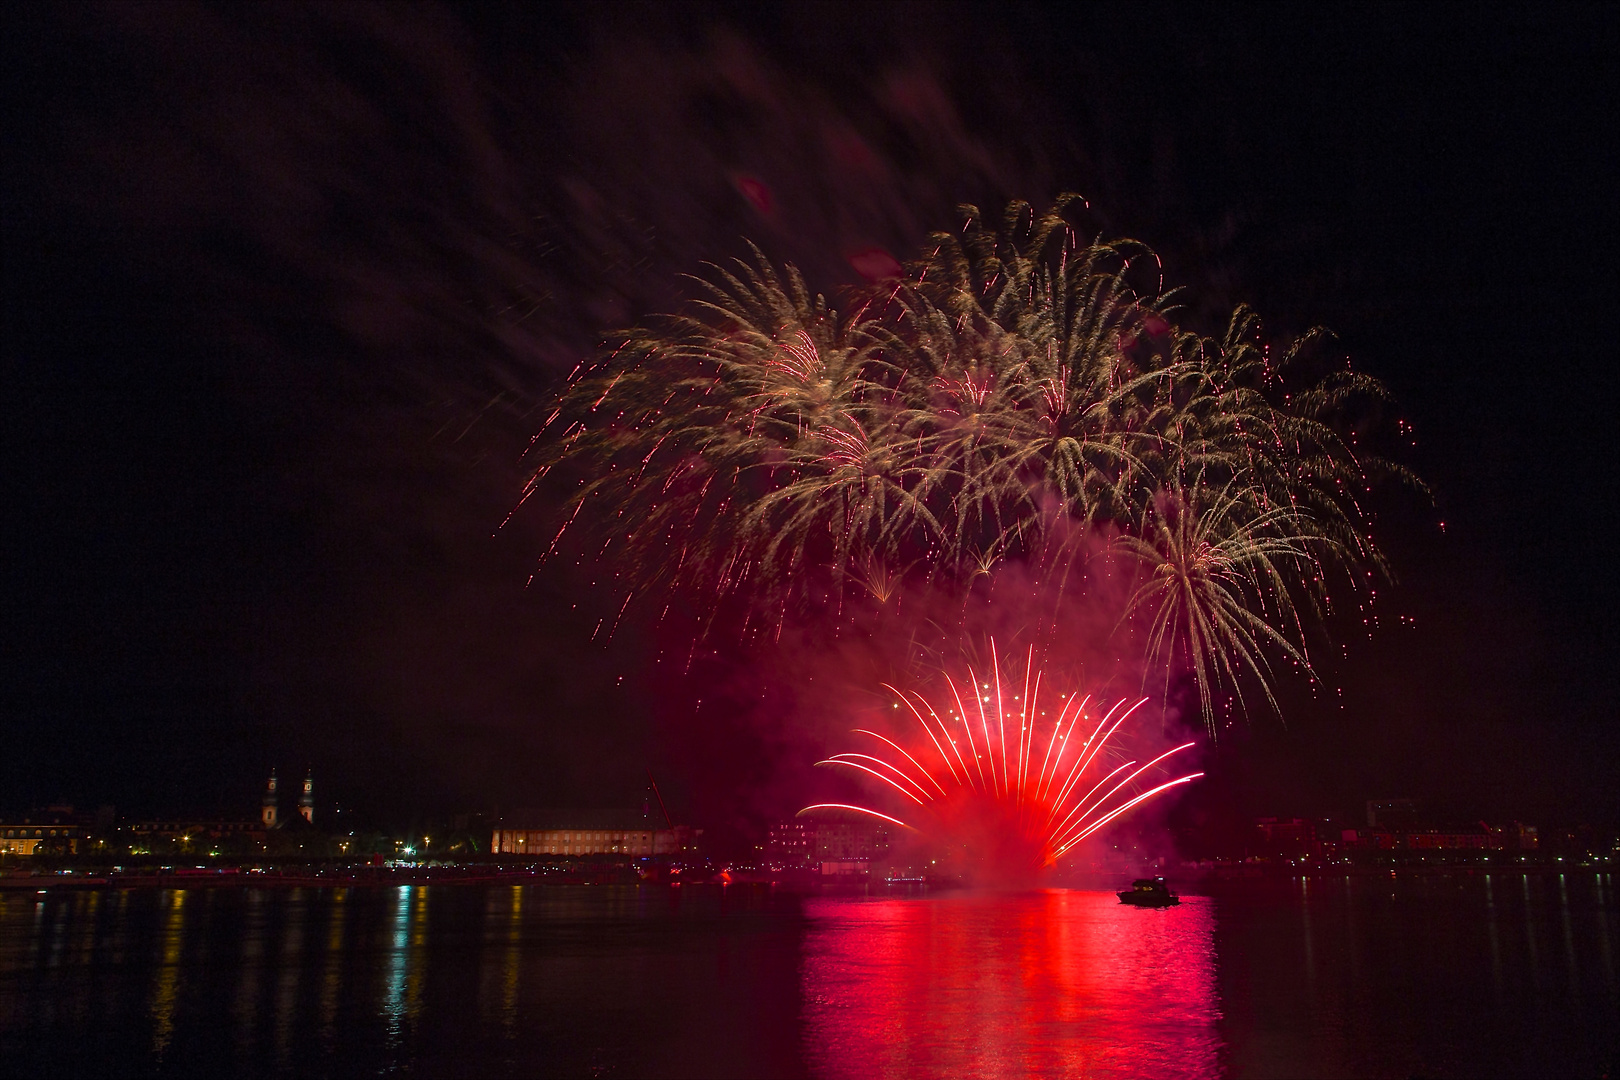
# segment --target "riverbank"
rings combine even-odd
[[[889,879],[875,875],[862,880],[828,879],[810,870],[774,871],[766,868],[563,858],[542,863],[492,859],[463,862],[343,862],[274,864],[14,867],[0,871],[0,891],[17,892],[67,889],[324,888],[473,885],[760,885],[806,893],[845,892],[904,895],[960,889],[963,883],[955,880]],[[1387,860],[1346,863],[1292,863],[1285,861],[1245,861],[1177,864],[1144,872],[1128,868],[1060,873],[1040,882],[1046,886],[1111,891],[1122,881],[1149,872],[1164,876],[1177,888],[1194,889],[1250,880],[1310,879],[1536,877],[1559,874],[1595,874],[1613,871],[1611,859],[1565,859],[1554,856],[1536,859],[1513,857],[1467,861]]]

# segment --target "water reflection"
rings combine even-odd
[[[405,1073],[424,1076],[1214,1076],[1614,1076],[1620,1041],[1613,876],[1267,880],[1226,887],[1165,912],[1123,908],[1109,893],[1053,892],[882,900],[802,898],[764,888],[481,886],[329,889],[52,890],[48,896],[0,890],[0,1075],[327,1077]]]
[[[1112,894],[1051,890],[1033,893],[965,895],[934,900],[813,901],[803,968],[807,1044],[812,1068],[825,1076],[1213,1076],[1219,1072],[1211,902],[1192,896],[1178,909],[1144,910],[1121,905]]]
[[[1608,920],[1600,918],[1597,922],[1600,955],[1604,978],[1610,1001],[1616,1015],[1620,1015],[1620,989],[1617,984]],[[1608,906],[1604,892],[1605,883],[1608,879],[1608,875],[1600,875],[1597,879],[1597,896],[1599,908],[1602,909]]]

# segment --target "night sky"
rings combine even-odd
[[[1148,241],[1209,330],[1235,302],[1251,302],[1279,336],[1327,324],[1357,365],[1388,382],[1418,434],[1407,460],[1435,489],[1436,506],[1394,499],[1377,526],[1401,581],[1378,596],[1384,625],[1327,668],[1328,696],[1285,688],[1286,726],[1262,716],[1210,755],[1211,777],[1192,799],[1243,814],[1349,812],[1370,796],[1416,796],[1437,816],[1612,821],[1620,762],[1615,404],[1620,33],[1611,7],[1254,9],[808,8],[238,7],[56,6],[11,15],[4,47],[4,636],[0,640],[0,811],[51,803],[250,813],[266,772],[314,769],[319,792],[383,823],[466,809],[636,803],[650,767],[688,819],[738,831],[795,808],[816,736],[782,718],[805,710],[748,698],[749,663],[718,643],[694,679],[654,671],[646,628],[593,644],[591,596],[577,575],[536,567],[547,507],[531,507],[498,531],[523,482],[520,458],[548,390],[608,333],[692,295],[681,275],[757,244],[831,294],[860,280],[850,256],[876,247],[904,257],[959,204],[1083,192],[1094,231]]]

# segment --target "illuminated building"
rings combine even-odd
[[[278,829],[287,824],[280,818],[279,810],[278,779],[273,770],[267,783],[265,792],[261,800],[260,822],[264,829]],[[298,816],[306,823],[312,825],[314,812],[313,779],[312,774],[306,776],[298,802]]]
[[[92,822],[98,829],[112,825],[113,807],[103,807],[94,815],[76,814],[73,805],[61,804],[30,812],[20,820],[0,821],[0,855],[77,854],[82,841],[90,836]]]
[[[823,877],[838,878],[862,877],[870,872],[872,861],[887,854],[890,848],[890,835],[887,826],[863,821],[840,821],[805,817],[778,822],[770,828],[766,849],[766,861],[777,870],[808,869],[819,871]]]
[[[679,825],[656,829],[649,813],[637,810],[577,811],[555,810],[520,811],[493,830],[490,851],[496,854],[544,855],[615,855],[635,858],[694,854],[702,830]]]
[[[1410,849],[1481,850],[1499,849],[1503,846],[1499,836],[1493,836],[1489,828],[1482,824],[1476,828],[1448,829],[1428,829],[1413,831],[1406,834],[1403,846]]]
[[[1501,850],[1505,845],[1504,832],[1479,821],[1476,825],[1459,827],[1411,826],[1398,830],[1381,827],[1369,829],[1348,829],[1343,831],[1343,843],[1346,848],[1384,850],[1452,851],[1463,850]]]
[[[813,863],[818,864],[824,878],[842,878],[863,877],[870,871],[872,861],[888,854],[890,847],[890,833],[886,826],[862,821],[858,822],[823,820],[815,823]]]
[[[778,869],[799,869],[811,867],[815,863],[817,826],[813,820],[795,819],[774,824],[770,828],[765,852],[767,863]]]
[[[48,852],[77,854],[79,842],[87,834],[82,826],[71,824],[49,823],[37,823],[25,818],[23,822],[0,822],[0,855],[12,854],[30,856],[40,853],[36,850],[43,844]]]

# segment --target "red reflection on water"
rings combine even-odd
[[[825,1076],[1106,1076],[1205,1077],[1219,1074],[1212,907],[1205,897],[1189,897],[1177,908],[1158,910],[1128,907],[1110,893],[1049,890],[1014,894],[962,894],[927,900],[814,900],[808,907],[812,917],[803,970],[807,1050],[814,1071]]]

